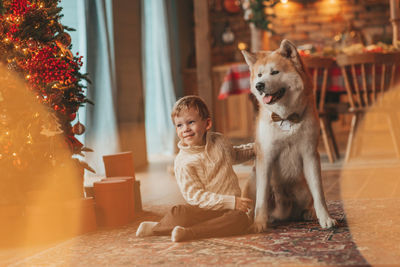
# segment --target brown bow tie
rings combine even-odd
[[[271,114],[271,119],[275,122],[277,122],[287,120],[293,123],[299,123],[301,119],[299,115],[297,113],[293,113],[285,119],[282,119],[278,114],[274,113]]]

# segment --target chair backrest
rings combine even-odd
[[[313,86],[313,91],[316,101],[317,110],[320,112],[324,112],[324,107],[327,87],[328,71],[332,67],[334,63],[334,59],[329,57],[306,56],[302,57],[302,61],[309,72],[312,76]],[[318,79],[322,75],[322,83],[319,83]],[[317,95],[319,92],[319,101]]]
[[[342,54],[337,56],[336,61],[341,69],[345,84],[345,86],[348,96],[351,109],[363,108],[367,107],[375,103],[380,96],[395,85],[397,81],[400,61],[400,52],[395,52],[391,53],[367,53],[351,55]]]

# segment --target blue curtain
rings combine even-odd
[[[65,0],[59,3],[62,8],[63,8],[62,13],[64,15],[61,19],[61,23],[76,30],[68,32],[71,37],[72,47],[72,51],[74,55],[78,52],[80,56],[83,56],[83,65],[80,69],[82,73],[87,73],[87,65],[86,67],[87,57],[86,53],[87,49],[86,42],[87,42],[86,33],[86,26],[85,3],[80,0]],[[86,107],[81,107],[78,112],[80,122],[86,125]],[[81,135],[76,137],[80,142],[84,143],[85,137],[85,132]],[[72,122],[72,126],[78,122],[78,117]],[[84,81],[82,82],[87,85]]]
[[[174,146],[175,130],[170,118],[170,114],[172,107],[176,100],[171,66],[170,47],[167,14],[165,0],[143,0],[144,22],[144,55],[145,107],[145,119],[147,148],[148,154],[173,154],[174,150]]]
[[[86,122],[87,130],[85,138],[85,145],[93,149],[93,153],[86,153],[86,161],[96,170],[97,174],[104,174],[104,168],[102,160],[102,156],[106,154],[111,154],[119,151],[119,146],[117,124],[115,109],[116,84],[115,73],[115,64],[113,38],[112,13],[112,0],[92,0],[90,1],[85,1],[85,5],[87,41],[87,72],[92,83],[88,85],[87,94],[89,99],[95,102],[94,106],[87,104],[86,109]]]

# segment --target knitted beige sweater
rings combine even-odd
[[[189,204],[212,210],[235,209],[235,196],[241,195],[238,179],[231,165],[239,163],[252,159],[255,156],[253,143],[234,147],[230,142],[219,133],[207,132],[206,139],[206,145],[202,146],[186,146],[181,142],[177,143],[180,150],[176,157],[174,167],[176,179],[181,192],[184,198]]]

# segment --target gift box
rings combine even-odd
[[[129,211],[129,184],[127,180],[115,179],[107,179],[94,183],[94,190],[96,206],[96,210],[97,222],[99,226],[108,227],[113,227],[122,226],[128,223],[130,218]]]
[[[106,177],[132,177],[135,179],[134,163],[133,159],[133,155],[131,151],[124,152],[108,155],[103,155],[103,160],[105,168]],[[135,212],[139,212],[142,211],[142,205],[140,187],[140,181],[134,180],[134,194],[135,198],[134,202]]]
[[[135,181],[133,177],[125,176],[127,177],[121,176],[117,176],[119,177],[108,177],[102,180],[102,181],[113,180],[123,180],[127,182],[128,196],[128,201],[129,219],[131,222],[134,218],[135,214],[135,192],[134,187]]]
[[[103,156],[103,160],[105,168],[105,172],[106,176],[107,177],[130,176],[135,178],[134,164],[132,152],[120,152],[122,153],[118,153],[109,155],[105,155]]]

